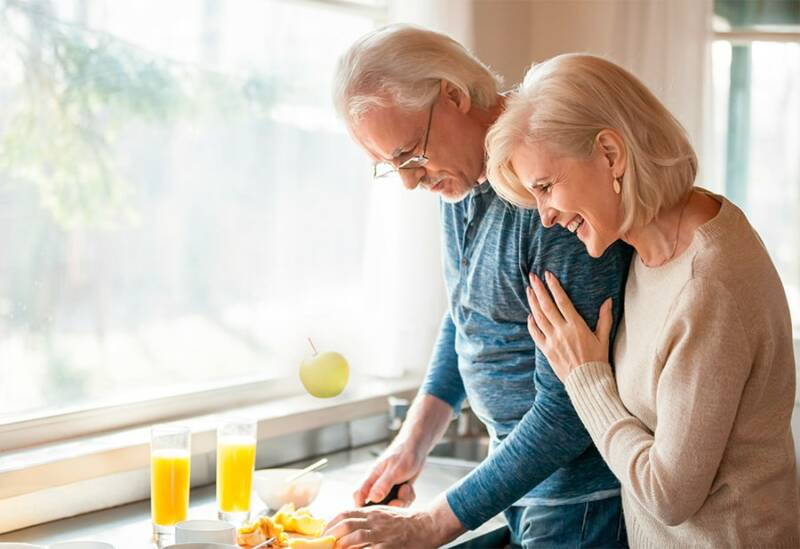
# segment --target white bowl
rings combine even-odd
[[[44,549],[44,546],[40,545],[26,543],[10,542],[0,542],[0,549]]]
[[[175,543],[203,542],[220,543],[232,545],[236,543],[236,537],[237,531],[235,526],[227,522],[216,520],[187,520],[176,523],[175,530]]]
[[[295,507],[303,507],[309,505],[316,497],[319,491],[323,476],[321,472],[310,472],[290,484],[286,480],[294,474],[298,473],[302,469],[262,469],[254,472],[253,483],[258,496],[266,506],[273,510],[277,510],[283,505],[290,502],[294,503]]]

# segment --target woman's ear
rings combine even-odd
[[[449,102],[457,108],[460,112],[465,113],[469,112],[471,105],[471,100],[470,96],[448,81],[442,79],[440,82],[440,96],[443,96],[445,100]]]
[[[609,129],[604,129],[598,133],[595,143],[608,165],[613,171],[615,178],[623,175],[626,169],[627,165],[627,157],[625,144],[621,137],[616,131]]]

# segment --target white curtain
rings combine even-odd
[[[368,365],[369,374],[387,377],[426,369],[442,316],[447,307],[441,267],[438,197],[423,190],[409,191],[403,189],[399,180],[375,182],[371,187],[365,259],[364,324],[366,345],[360,363]],[[469,0],[395,0],[390,3],[389,16],[391,22],[405,22],[446,33],[469,47],[472,42],[472,9]]]
[[[390,0],[389,9],[389,17],[391,22],[403,22],[417,25],[449,35],[472,51],[475,41],[475,27],[473,19],[473,0]],[[498,2],[498,9],[503,9],[502,2]]]
[[[634,73],[648,85],[686,128],[700,160],[701,172],[697,182],[702,186],[709,186],[713,178],[711,172],[711,131],[703,131],[711,126],[710,40],[713,8],[712,0],[629,0],[613,2],[613,22],[610,29],[611,43],[610,55],[618,62]]]
[[[701,171],[698,183],[707,187],[713,179],[708,171],[712,167],[710,135],[705,129],[710,127],[710,51],[712,0],[539,0],[530,4],[530,57],[520,63],[540,62],[560,53],[584,52],[606,56],[634,73],[662,100],[688,131],[700,159]]]

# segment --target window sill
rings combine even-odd
[[[0,542],[22,542],[45,545],[74,540],[86,540],[103,541],[113,544],[117,549],[130,549],[155,548],[149,541],[151,529],[149,501],[141,501],[130,504],[5,534],[0,534]],[[325,479],[318,496],[310,506],[312,513],[321,518],[329,519],[351,504],[350,495],[354,482],[368,473],[376,452],[380,452],[384,447],[383,442],[327,454],[329,465],[324,474]],[[415,484],[418,505],[424,505],[432,501],[474,468],[474,464],[454,461],[443,462],[428,462]],[[492,534],[501,534],[506,524],[501,514],[474,530],[467,532],[445,547],[459,547],[468,541],[479,547],[495,547],[498,543],[492,543]],[[191,490],[188,519],[207,519],[216,516],[217,511],[213,484]],[[262,509],[260,498],[253,497],[254,511]],[[312,460],[304,460],[291,466],[301,467],[309,464]]]
[[[0,533],[143,499],[149,498],[149,426],[145,426],[0,454]],[[267,403],[235,409],[235,414],[253,416],[258,422],[258,468],[301,459],[305,455],[369,443],[386,437],[387,396],[396,395],[412,398],[421,383],[421,376],[410,376],[391,380],[371,380],[348,388],[342,396],[328,400],[315,399],[307,395],[277,399]],[[192,429],[192,486],[199,486],[213,482],[215,471],[215,432],[219,419],[233,410],[195,417],[181,421]],[[310,441],[303,435],[319,429],[319,435]]]

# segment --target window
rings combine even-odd
[[[715,109],[714,141],[718,187],[745,211],[766,245],[783,281],[789,301],[795,329],[800,329],[800,5],[797,0],[715,0],[715,39],[712,49],[713,89]]]
[[[306,336],[318,336],[323,346],[338,333],[353,335],[352,304],[360,295],[369,166],[336,119],[329,98],[335,60],[354,39],[376,26],[386,8],[381,2],[297,2],[289,0],[59,0],[0,0],[0,321],[0,424],[25,416],[52,415],[68,409],[189,392],[222,384],[284,377],[294,371],[305,350]]]

